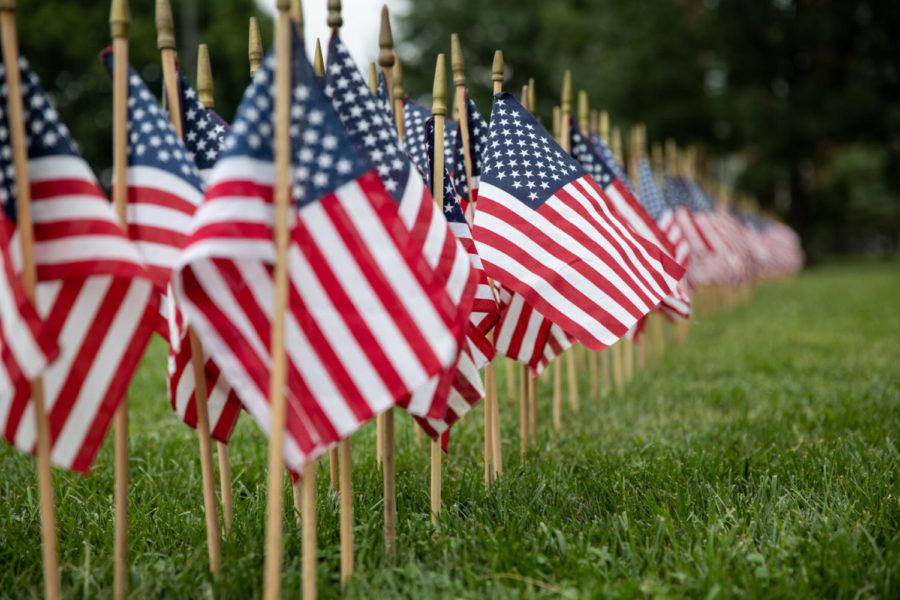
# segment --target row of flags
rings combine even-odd
[[[645,159],[638,162],[637,181],[631,181],[604,142],[573,117],[562,129],[569,137],[558,141],[509,93],[495,94],[488,120],[466,95],[466,126],[444,128],[443,205],[434,203],[434,123],[429,111],[410,98],[401,98],[405,138],[398,137],[383,81],[373,93],[336,31],[329,42],[324,75],[316,74],[295,31],[292,46],[290,242],[288,252],[289,298],[285,332],[287,358],[285,464],[295,473],[378,414],[398,405],[436,440],[485,395],[480,372],[497,353],[527,364],[535,375],[574,343],[600,352],[624,337],[638,337],[648,314],[657,310],[676,320],[690,317],[692,291],[710,284],[734,284],[797,271],[803,260],[797,237],[787,226],[719,202],[693,179],[677,175],[658,179]],[[180,131],[135,70],[128,75],[127,231],[119,220],[24,58],[21,62],[38,284],[33,304],[23,291],[15,205],[16,194],[6,111],[0,108],[0,190],[4,211],[0,234],[3,268],[0,272],[0,427],[6,440],[24,452],[34,452],[35,432],[29,381],[44,379],[53,465],[77,471],[88,470],[153,331],[169,342],[168,389],[173,410],[188,425],[197,426],[193,354],[203,352],[211,436],[226,443],[243,409],[269,432],[274,229],[275,57],[269,54],[253,78],[230,124],[202,105],[187,80],[180,75]],[[472,149],[466,174],[464,147]],[[110,52],[100,58],[111,69]]]

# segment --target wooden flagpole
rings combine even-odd
[[[121,222],[125,224],[127,199],[127,125],[128,67],[128,36],[130,21],[127,0],[112,0],[110,22],[113,52],[113,203]],[[128,455],[128,414],[127,401],[123,401],[118,408],[114,417],[114,476],[115,480],[114,503],[115,516],[114,537],[114,599],[124,600],[128,593],[129,582],[128,555],[128,480],[129,476]]]
[[[274,193],[274,213],[273,233],[276,255],[274,275],[273,312],[271,330],[271,367],[269,387],[270,417],[267,494],[267,513],[263,595],[268,600],[275,600],[280,597],[281,583],[282,551],[283,490],[282,469],[286,415],[284,390],[287,372],[285,345],[285,318],[288,302],[287,254],[289,239],[289,225],[291,173],[290,115],[292,83],[292,50],[290,8],[290,0],[277,0],[276,34],[275,161],[276,178]],[[314,567],[312,581],[307,580],[308,564],[315,564],[315,538],[313,533],[312,548],[307,547],[308,536],[312,528],[305,512],[308,497],[312,491],[312,508],[315,509],[314,489],[307,481],[309,471],[314,472],[315,465],[311,461],[304,467],[303,540],[303,584],[304,598],[315,598],[315,586]]]
[[[197,419],[197,432],[201,465],[203,498],[206,523],[208,554],[210,571],[217,576],[221,573],[221,556],[218,514],[215,492],[215,476],[212,455],[208,408],[208,392],[206,384],[205,364],[203,348],[193,329],[188,332],[191,351],[191,363],[195,384],[195,404]],[[172,14],[169,0],[156,0],[156,11],[157,46],[161,53],[164,84],[170,119],[179,138],[184,137],[178,81],[176,47]]]
[[[341,589],[345,590],[354,569],[353,510],[352,487],[352,457],[350,437],[341,440],[338,445],[336,461],[339,467],[340,537],[340,573]],[[329,0],[327,5],[328,9],[327,25],[333,32],[337,32],[343,24],[340,0]],[[324,76],[324,62],[322,58],[321,46],[317,38],[316,45],[316,57],[315,68],[317,75]]]
[[[638,162],[640,158],[639,143],[638,141],[640,128],[640,124],[632,126],[629,130],[628,141],[628,148],[625,166],[632,184],[639,193],[639,185]],[[643,369],[646,365],[646,337],[641,335],[642,338],[633,340],[633,346],[636,361],[634,366],[636,370]],[[650,319],[654,311],[651,311],[646,318]]]
[[[250,76],[254,77],[260,66],[263,56],[263,48],[259,26],[256,17],[250,17],[249,22],[248,56],[249,60],[249,68]]]
[[[397,517],[396,491],[395,438],[395,409],[390,407],[382,416],[382,466],[383,478],[384,534],[386,555],[391,562],[396,558],[396,539]],[[402,78],[398,64],[397,89],[392,74],[397,58],[393,49],[393,42],[388,9],[383,5],[380,17],[379,46],[378,63],[382,70],[395,119],[399,139],[402,143],[404,135],[402,105]],[[370,71],[369,85],[371,93],[377,95],[377,76],[373,67]]]
[[[337,445],[328,449],[329,480],[331,491],[337,494],[340,489],[339,466],[339,450]],[[314,49],[313,68],[316,75],[323,78],[325,72],[324,60],[321,46],[320,39],[316,38]],[[331,3],[329,3],[329,12],[331,10]],[[329,23],[331,19],[331,13],[329,13]],[[338,5],[338,11],[341,9]],[[340,18],[340,13],[337,17]]]
[[[571,132],[573,104],[573,91],[571,70],[566,70],[564,74],[561,97],[560,144],[565,153],[571,153]],[[568,398],[570,410],[578,412],[580,405],[580,396],[578,386],[579,380],[577,370],[577,344],[571,347],[565,354],[567,374]]]
[[[384,439],[385,423],[386,418],[385,413],[376,414],[376,465],[380,468],[383,464],[383,455],[385,443]],[[373,95],[377,95],[377,67],[374,62],[369,64],[369,85],[370,91]],[[388,89],[387,92],[389,99],[391,96],[392,90]],[[386,84],[389,85],[389,81],[386,77]],[[393,104],[391,104],[391,110],[393,114]]]
[[[623,384],[629,382],[633,376],[633,343],[630,338],[625,337],[615,346],[620,346],[622,358],[622,380]],[[616,160],[619,164],[625,165],[621,132],[618,127],[612,128],[611,143],[611,149]]]
[[[0,5],[0,30],[2,34],[2,52],[7,84],[7,107],[15,173],[17,227],[21,243],[22,277],[26,295],[31,304],[35,302],[37,279],[34,252],[34,234],[31,213],[31,192],[28,171],[28,152],[25,134],[25,114],[23,105],[16,26],[16,0],[1,0]],[[45,597],[50,600],[57,600],[60,596],[60,584],[54,490],[50,459],[50,434],[44,399],[43,380],[37,377],[31,383],[31,398],[34,409],[36,440],[35,450],[40,509],[43,569]]]
[[[233,500],[231,466],[229,455],[229,448],[227,444],[217,440],[216,445],[219,468],[220,490],[223,510],[224,524],[224,535],[227,536],[233,521]],[[206,109],[214,109],[215,105],[214,96],[214,88],[208,48],[206,44],[200,44],[198,49],[197,78],[197,90],[200,102]]]
[[[434,77],[432,110],[434,122],[433,164],[432,181],[432,193],[435,203],[439,209],[443,211],[444,183],[444,141],[445,119],[447,112],[446,94],[447,90],[445,54],[441,53],[437,57]],[[441,508],[441,476],[442,463],[440,439],[432,439],[431,444],[431,505],[432,523],[436,525]]]
[[[473,181],[473,171],[468,122],[468,113],[466,101],[465,70],[461,47],[458,35],[454,32],[451,36],[451,65],[453,76],[455,103],[458,114],[458,125],[462,141],[465,174],[467,187],[471,193]],[[483,447],[484,483],[486,487],[490,486],[497,471],[497,467],[494,463],[495,449],[499,447],[499,443],[493,439],[497,428],[494,423],[494,419],[497,412],[496,401],[496,388],[494,378],[495,366],[492,362],[486,365],[484,374],[485,394],[483,406]]]

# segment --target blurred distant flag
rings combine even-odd
[[[42,373],[51,444],[50,459],[55,466],[87,472],[104,438],[112,416],[125,395],[132,376],[157,321],[158,297],[137,248],[129,241],[113,209],[97,183],[94,176],[24,59],[20,59],[28,152],[38,282],[36,304],[45,326],[41,332],[56,340],[60,355]],[[0,393],[0,426],[6,439],[22,451],[33,453],[36,441],[35,420],[28,385]],[[6,113],[0,112],[0,153],[0,187],[8,227],[15,227],[14,173]],[[3,106],[7,106],[5,72],[0,70]],[[44,340],[38,344],[45,356],[53,350]]]
[[[168,114],[160,108],[157,100],[134,69],[130,69],[128,80],[128,201],[127,214],[129,235],[138,246],[150,268],[160,295],[163,323],[157,328],[170,345],[167,367],[167,379],[170,404],[178,416],[192,428],[196,428],[195,383],[191,360],[191,350],[181,313],[171,296],[169,284],[176,261],[186,244],[192,228],[192,218],[203,198],[203,173],[208,172],[218,156],[226,128],[223,122],[205,109],[183,75],[179,73],[179,85],[184,142],[178,137]],[[240,403],[212,360],[205,360],[210,431],[215,440],[228,441],[240,412]],[[112,70],[112,52],[104,51],[103,58],[108,70]]]
[[[674,257],[682,266],[688,266],[690,259],[690,246],[684,233],[675,216],[675,212],[667,203],[657,184],[648,159],[641,157],[638,163],[638,181],[639,199],[646,210],[655,221],[665,235],[675,252]]]
[[[401,221],[397,203],[391,198],[372,166],[358,154],[322,90],[296,36],[293,42],[292,148],[293,190],[288,259],[289,303],[285,332],[287,360],[285,462],[295,473],[305,463],[438,374],[449,369],[458,356],[458,335],[444,321],[444,290],[429,270]],[[275,172],[273,143],[275,59],[270,53],[246,92],[226,140],[226,147],[210,175],[206,196],[194,219],[194,231],[173,279],[176,295],[205,346],[223,370],[244,404],[265,431],[269,430],[270,331],[273,294],[272,266],[275,259],[272,225]]]
[[[399,203],[400,216],[410,235],[410,252],[420,253],[424,259],[424,265],[433,272],[428,280],[443,287],[443,298],[440,303],[443,325],[439,330],[453,334],[462,346],[473,303],[477,281],[467,253],[453,234],[441,210],[436,209],[432,196],[421,174],[401,148],[392,117],[383,104],[374,97],[339,36],[335,32],[330,40],[326,71],[325,91],[341,119],[355,148],[374,168],[391,197]],[[443,419],[455,371],[455,360],[453,365],[399,404],[415,416]]]
[[[473,233],[488,276],[523,296],[526,302],[572,337],[596,351],[615,343],[664,298],[672,294],[685,270],[662,250],[633,232],[608,204],[603,191],[510,94],[502,93],[494,97],[489,143],[486,151]]]

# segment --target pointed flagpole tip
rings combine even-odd
[[[446,94],[447,90],[446,63],[445,55],[442,53],[437,55],[433,89],[433,93],[432,114],[439,116],[445,116],[447,112]]]
[[[395,50],[394,54],[393,79],[393,85],[392,94],[395,99],[402,99],[406,96],[405,91],[404,77],[402,65],[399,55]]]
[[[599,126],[598,131],[599,135],[604,142],[608,144],[610,143],[610,126],[609,113],[604,110],[599,113]]]
[[[569,115],[572,111],[572,98],[573,94],[572,89],[572,78],[571,71],[567,69],[564,73],[561,96],[561,109],[564,114]]]
[[[451,67],[453,74],[454,86],[461,86],[465,85],[465,66],[458,34],[454,32],[451,36]]]
[[[320,77],[324,76],[325,72],[324,62],[323,55],[319,38],[316,38],[315,45],[313,66],[315,74]]]
[[[276,0],[276,10],[279,12],[289,12],[291,7],[291,0]]]
[[[623,152],[621,130],[617,127],[613,127],[611,131],[611,149],[616,160],[621,164],[623,161]]]
[[[589,119],[589,98],[586,90],[580,90],[578,94],[578,119],[580,128],[584,131],[588,127]]]
[[[502,83],[504,79],[504,58],[502,50],[496,50],[494,54],[492,66],[492,81],[495,82]]]
[[[16,0],[0,0],[0,12],[15,11],[16,9]]]
[[[201,104],[207,108],[214,108],[214,89],[210,59],[208,48],[207,44],[200,44],[198,48],[197,75],[197,90]]]
[[[529,89],[527,84],[522,85],[521,102],[522,105],[525,109],[530,111],[531,107],[529,101]]]
[[[332,29],[338,29],[343,26],[342,11],[342,4],[340,0],[328,0],[327,5],[328,10],[327,25]]]
[[[379,43],[380,51],[378,57],[379,65],[384,69],[390,69],[394,64],[394,45],[392,32],[391,28],[389,11],[386,5],[382,5],[379,38]]]
[[[260,30],[258,22],[255,17],[250,17],[249,22],[249,34],[248,53],[250,65],[250,72],[251,76],[255,75],[261,63],[263,56],[263,49]]]
[[[157,33],[157,46],[159,50],[168,49],[176,49],[176,42],[174,32],[174,23],[171,6],[169,0],[156,0],[155,11],[155,18]]]
[[[536,87],[534,78],[528,78],[528,98],[529,108],[534,116],[539,119],[539,115],[536,98]]]
[[[598,135],[598,123],[599,115],[597,110],[591,109],[589,117],[589,132],[593,135]]]
[[[301,0],[291,0],[290,7],[290,14],[291,18],[297,26],[298,30],[302,33],[304,24],[303,19],[303,11],[302,4]]]
[[[123,38],[128,36],[130,21],[130,14],[127,0],[112,0],[109,20],[112,38]]]

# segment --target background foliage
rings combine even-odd
[[[490,60],[494,50],[502,47],[507,58],[508,89],[517,91],[528,77],[536,78],[541,115],[548,115],[559,93],[562,69],[572,67],[577,87],[588,90],[594,107],[608,109],[619,126],[645,122],[654,141],[671,135],[682,144],[700,144],[721,173],[799,229],[813,259],[836,252],[896,252],[900,246],[900,58],[895,41],[900,37],[900,3],[892,0],[496,0],[409,0],[409,14],[396,26],[411,95],[430,91],[436,52],[449,52],[449,33],[461,34],[471,83],[483,111],[487,111]],[[94,57],[108,42],[108,2],[45,1],[20,3],[19,17],[22,46],[101,179],[109,181],[110,99],[109,79]],[[229,119],[247,82],[247,18],[259,10],[254,0],[173,0],[180,57],[192,79],[197,41],[211,45],[218,110]],[[132,61],[152,87],[160,89],[160,73],[151,2],[133,2]],[[264,40],[271,40],[271,19],[261,18]]]

